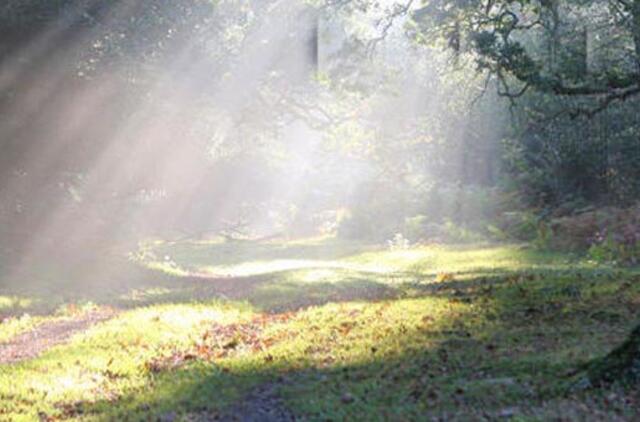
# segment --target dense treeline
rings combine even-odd
[[[69,268],[82,265],[94,271],[93,261],[112,251],[132,251],[139,240],[151,236],[198,236],[213,231],[230,237],[246,235],[246,224],[257,234],[323,232],[402,245],[420,241],[475,241],[488,238],[531,240],[538,246],[588,250],[593,258],[635,264],[640,252],[640,217],[636,205],[640,190],[640,0],[513,0],[408,2],[390,6],[360,0],[309,2],[183,0],[179,1],[11,0],[0,5],[0,271],[47,261]]]
[[[95,236],[114,235],[114,225],[131,239],[169,227],[194,234],[222,227],[220,222],[240,214],[255,215],[260,207],[278,208],[278,219],[288,224],[308,225],[326,218],[325,210],[346,205],[351,211],[329,225],[347,236],[387,239],[399,231],[413,240],[428,237],[476,238],[476,234],[523,237],[541,236],[538,219],[562,216],[593,206],[631,206],[640,193],[637,97],[639,12],[636,1],[468,2],[432,2],[427,5],[385,7],[355,0],[279,7],[276,2],[152,1],[147,2],[49,1],[6,1],[0,10],[2,73],[2,138],[0,210],[4,235],[13,239],[2,246],[17,256],[30,247],[29,233],[48,225],[53,210],[58,210],[56,242],[68,237],[66,228],[81,219],[95,228]],[[295,170],[318,188],[305,195],[283,194],[281,186],[294,170],[282,161],[282,150],[291,155],[291,140],[300,134],[325,140],[322,148],[313,147],[315,163],[311,170]],[[346,30],[339,57],[327,68],[318,67],[318,22],[345,26],[355,19],[369,23],[374,15],[375,36]],[[211,201],[193,201],[186,198],[218,198],[225,195],[230,204],[224,212]],[[312,130],[313,136],[284,129],[301,122]],[[272,27],[289,25],[299,22],[298,31],[274,31]],[[261,49],[245,51],[253,40],[260,40]],[[513,230],[513,211],[521,212]]]
[[[238,52],[249,37],[264,37],[265,19],[255,19],[267,3],[243,11],[236,4],[220,5],[207,1],[102,2],[98,1],[32,1],[5,2],[0,11],[0,72],[1,94],[0,217],[4,254],[16,258],[35,251],[36,257],[50,256],[52,249],[63,254],[60,258],[83,255],[96,246],[135,245],[140,236],[163,231],[195,234],[220,227],[220,220],[235,216],[247,195],[261,201],[277,173],[265,177],[264,163],[251,157],[255,142],[240,135],[274,127],[277,115],[263,108],[256,114],[247,98],[253,96],[258,83],[241,75],[246,69]],[[235,142],[229,140],[227,149],[240,150],[246,159],[228,160],[214,168],[212,156],[217,140],[213,122],[219,122],[229,110],[236,111]],[[286,48],[292,61],[300,59],[295,49],[282,43],[283,33],[267,34],[282,52]],[[255,71],[261,76],[287,65],[273,59]],[[290,20],[288,8],[276,20]],[[210,200],[224,196],[226,207]],[[261,52],[256,50],[254,60],[261,60]]]

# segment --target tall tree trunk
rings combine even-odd
[[[633,0],[633,3],[631,4],[632,24],[632,33],[634,41],[635,53],[635,57],[637,69],[640,73],[640,0]]]

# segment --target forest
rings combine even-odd
[[[640,421],[640,0],[3,0],[0,4],[0,421],[499,421]]]

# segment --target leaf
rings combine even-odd
[[[439,273],[436,275],[435,282],[439,283],[448,282],[454,281],[454,275],[451,273]]]
[[[234,338],[223,345],[223,348],[228,350],[229,349],[235,349],[238,345],[239,344],[238,339]]]

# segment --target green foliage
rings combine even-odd
[[[361,185],[352,200],[349,214],[340,224],[338,228],[338,236],[348,239],[363,239],[384,241],[392,237],[395,233],[399,232],[405,217],[412,209],[412,192],[404,186],[393,185],[384,181],[372,181]]]
[[[549,224],[544,221],[540,221],[537,226],[536,231],[536,236],[533,242],[533,245],[540,249],[546,249],[550,247],[553,241],[555,235],[552,230]]]
[[[475,243],[485,241],[489,238],[486,233],[479,232],[469,228],[466,225],[458,224],[449,219],[445,219],[444,223],[430,225],[425,235],[425,240],[434,240],[439,242],[456,244]]]
[[[427,191],[414,190],[409,187],[402,189],[385,190],[379,186],[374,196],[360,202],[345,221],[341,224],[338,232],[339,236],[346,238],[385,241],[400,233],[412,242],[475,242],[487,238],[487,228],[494,219],[499,207],[499,194],[495,189],[479,187],[451,186],[444,185]]]
[[[563,115],[562,112],[577,101],[538,95],[531,95],[521,99],[515,113],[517,120],[513,129],[516,134],[506,141],[504,153],[505,172],[509,179],[509,185],[521,192],[531,206],[549,206],[556,207],[573,201],[575,208],[581,208],[585,203],[629,204],[636,200],[640,192],[639,174],[640,152],[637,141],[639,123],[636,111],[639,103],[633,99],[623,104],[613,105],[599,115],[590,119]],[[585,99],[579,102],[585,105],[594,104],[594,101]]]
[[[637,264],[640,259],[640,240],[636,234],[630,231],[637,231],[637,227],[627,227],[625,231],[616,233],[605,229],[595,234],[593,242],[588,251],[589,257],[598,262]]]
[[[588,256],[596,262],[607,263],[615,262],[618,260],[624,260],[630,258],[626,252],[627,247],[613,240],[612,236],[607,236],[606,239],[599,243],[595,243],[590,246],[588,250]]]
[[[615,1],[616,7],[608,8],[606,3],[595,1],[573,2],[569,1],[551,2],[510,1],[493,1],[481,7],[477,2],[459,1],[433,1],[414,13],[414,18],[423,31],[447,40],[450,48],[457,54],[465,51],[472,52],[480,69],[490,72],[499,79],[501,92],[507,97],[519,97],[522,86],[553,95],[587,96],[605,94],[616,101],[638,93],[636,68],[640,28],[640,8],[630,7],[627,3]],[[630,93],[618,92],[614,89],[631,89]],[[452,32],[457,41],[452,43]]]
[[[402,229],[402,234],[412,241],[414,242],[419,241],[424,239],[429,230],[430,218],[425,215],[420,214],[414,216],[406,217]]]
[[[640,195],[638,132],[639,122],[637,116],[639,87],[637,66],[640,41],[640,8],[631,6],[621,1],[613,1],[614,7],[598,1],[569,2],[494,1],[480,7],[477,2],[457,1],[434,1],[414,13],[416,31],[423,30],[421,39],[451,40],[452,27],[459,42],[450,45],[457,57],[465,57],[466,52],[476,62],[478,70],[496,84],[487,83],[512,103],[513,120],[504,151],[505,180],[516,187],[533,207],[556,207],[566,202],[582,200],[586,202],[628,204]]]
[[[511,211],[503,213],[500,220],[501,230],[509,237],[516,240],[531,241],[535,239],[537,235],[539,222],[539,218],[533,211]]]

